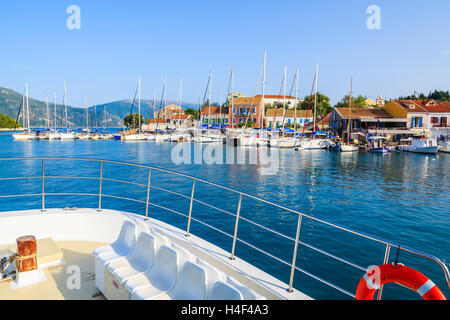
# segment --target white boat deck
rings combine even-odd
[[[38,210],[1,213],[0,222],[0,249],[15,243],[16,238],[26,235],[34,235],[37,239],[52,238],[62,250],[66,264],[44,270],[47,281],[26,288],[11,290],[9,284],[0,284],[0,299],[98,299],[103,297],[95,295],[99,292],[95,285],[94,257],[92,253],[95,248],[114,242],[118,236],[122,225],[124,221],[131,221],[144,227],[147,223],[154,229],[166,237],[172,242],[236,280],[260,295],[270,300],[286,299],[303,300],[311,300],[308,296],[296,290],[290,294],[286,289],[286,284],[239,258],[231,260],[228,252],[194,235],[186,237],[184,231],[160,221],[152,219],[148,222],[141,216],[119,211],[105,210],[100,213],[93,209],[79,209],[73,210],[49,209],[45,214]],[[66,282],[68,277],[67,268],[72,265],[81,267],[83,284],[81,290],[67,290]]]
[[[95,248],[105,245],[104,243],[94,242],[58,242],[57,244],[63,253],[65,264],[47,268],[43,270],[46,280],[42,282],[26,287],[19,289],[13,290],[9,283],[0,284],[0,300],[102,300],[106,299],[95,286],[94,259],[92,252]],[[80,283],[80,288],[71,289],[67,286],[67,282],[71,274],[67,274],[67,266],[79,266],[81,272]],[[7,246],[0,246],[0,254],[8,252]]]

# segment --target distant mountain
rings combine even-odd
[[[99,128],[104,126],[105,118],[105,107],[106,109],[106,127],[122,127],[125,116],[130,113],[133,101],[131,100],[121,100],[90,107],[89,114],[92,127],[96,127],[96,122]],[[0,88],[0,114],[16,119],[22,99],[22,94],[10,89],[4,88]],[[47,124],[47,115],[46,102],[41,101],[29,98],[30,118],[30,125],[33,127],[45,127]],[[68,106],[68,122],[70,128],[78,128],[86,126],[86,109]],[[63,105],[57,104],[56,109],[57,127],[65,127],[65,114]],[[147,119],[150,115],[152,101],[148,100],[141,100],[141,114]],[[50,118],[53,124],[54,118],[54,106],[53,102],[49,102],[50,114]],[[194,108],[198,108],[195,104],[182,102],[182,107],[185,109],[189,107]],[[136,100],[132,112],[138,113],[138,103]],[[155,108],[157,111],[160,107],[160,101],[155,101]],[[178,104],[175,100],[168,100],[166,104]],[[18,122],[22,122],[22,117],[20,117]]]

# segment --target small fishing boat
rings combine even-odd
[[[390,152],[390,150],[384,146],[384,142],[386,139],[385,137],[379,136],[371,136],[367,138],[369,144],[367,147],[367,151],[374,153],[380,153],[384,154]]]
[[[429,138],[425,137],[416,137],[412,139],[411,145],[408,146],[404,148],[404,151],[409,152],[417,153],[430,154],[437,154],[439,149],[439,147],[436,140],[434,139]]]
[[[342,152],[355,152],[359,151],[359,146],[346,144],[341,144],[339,150]]]

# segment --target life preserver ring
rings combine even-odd
[[[417,292],[425,300],[446,300],[446,298],[442,292],[431,280],[421,273],[413,269],[400,264],[386,264],[370,269],[359,282],[356,292],[356,300],[373,300],[375,292],[383,285],[389,283],[397,283],[405,286]]]

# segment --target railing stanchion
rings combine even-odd
[[[153,169],[149,168],[148,178],[147,193],[146,210],[146,215],[145,220],[147,221],[149,220],[148,216],[149,202],[150,193],[151,181],[151,174],[152,170]]]
[[[288,292],[292,293],[293,291],[293,283],[295,272],[296,263],[297,257],[299,240],[301,228],[302,220],[302,216],[303,215],[299,214],[297,230],[293,256],[291,272],[290,276],[290,280],[289,285]]]
[[[386,246],[385,256],[383,261],[383,265],[387,264],[389,259],[390,251],[390,246],[388,243]],[[383,289],[383,286],[381,285],[377,295],[377,300],[381,300],[382,293]]]
[[[103,171],[103,160],[101,160],[100,163],[100,174],[99,191],[99,203],[98,212],[102,212],[102,189]]]
[[[46,160],[42,159],[42,208],[41,212],[44,213],[46,212],[45,205],[45,161]]]
[[[242,198],[243,196],[241,192],[240,194],[238,206],[236,217],[235,227],[233,241],[232,250],[230,259],[233,260],[235,260],[235,249],[237,237],[238,228],[240,215],[242,200]]]
[[[194,178],[192,189],[190,201],[189,215],[188,219],[187,230],[186,237],[189,237],[190,235],[190,225],[192,216],[192,212],[194,197],[196,181]]]

